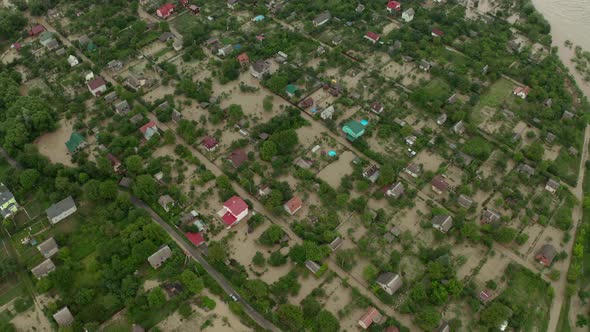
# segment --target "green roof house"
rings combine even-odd
[[[365,126],[358,122],[359,121],[352,120],[343,125],[342,131],[346,134],[346,136],[349,141],[354,141],[363,135],[365,131]]]
[[[87,146],[87,142],[84,140],[83,136],[76,132],[73,132],[70,137],[70,138],[65,144],[70,154],[74,154],[82,149]]]
[[[95,50],[96,50],[97,46],[91,41],[87,44],[87,51],[91,52]]]
[[[289,97],[294,97],[296,92],[298,89],[295,85],[289,84],[286,88],[286,92]]]
[[[18,205],[16,201],[14,196],[3,183],[0,183],[0,215],[4,218],[8,218],[13,215],[18,211]]]
[[[44,46],[45,46],[54,39],[53,34],[54,33],[47,31],[43,31],[39,36],[39,42]]]

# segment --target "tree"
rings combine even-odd
[[[24,190],[29,190],[33,188],[37,182],[40,176],[40,173],[35,169],[26,169],[20,174],[19,181]]]
[[[354,266],[356,262],[355,255],[355,249],[345,249],[337,251],[336,256],[336,262],[340,267],[346,271],[351,271]]]
[[[265,161],[271,161],[272,158],[277,154],[278,150],[276,143],[272,141],[265,141],[262,145],[260,151],[260,158]]]
[[[125,159],[125,166],[127,171],[132,174],[138,174],[143,168],[143,162],[141,157],[137,155],[133,155],[128,157]]]
[[[463,152],[480,160],[486,160],[492,152],[492,148],[486,140],[478,136],[477,136],[468,140],[463,147]]]
[[[259,240],[260,243],[267,246],[271,246],[279,242],[285,233],[283,229],[279,226],[275,224],[273,224],[263,232],[260,237]]]
[[[277,316],[280,322],[287,331],[299,332],[299,331],[303,330],[304,324],[304,319],[302,310],[297,306],[290,304],[282,304],[277,310]]]
[[[208,253],[210,258],[215,261],[221,262],[225,262],[227,259],[227,251],[225,246],[222,242],[216,241],[211,241],[208,248]]]
[[[199,293],[203,290],[204,286],[203,280],[200,278],[193,272],[190,270],[186,269],[181,273],[180,278],[180,280],[186,288],[194,294],[198,294]]]
[[[6,8],[2,8],[0,11],[0,35],[4,39],[12,39],[16,37],[20,31],[24,28],[27,23],[27,19],[19,12],[13,9]]]
[[[152,308],[158,308],[162,307],[165,303],[166,299],[165,295],[163,291],[160,287],[155,287],[149,292],[147,297],[148,299],[149,306]]]
[[[275,250],[277,251],[272,252],[268,260],[269,265],[275,267],[279,266],[284,265],[287,261],[288,256],[281,254],[279,250]]]
[[[269,140],[275,143],[278,151],[278,154],[282,155],[286,155],[290,154],[293,150],[299,143],[298,137],[296,131],[292,129],[286,130],[274,133],[270,136]]]
[[[421,306],[415,316],[416,322],[418,326],[424,330],[429,331],[434,330],[439,324],[441,317],[440,313],[436,309],[436,308],[432,306],[425,305]]]
[[[481,311],[480,318],[480,322],[482,325],[491,329],[500,326],[503,322],[509,318],[511,311],[507,306],[499,302],[495,301]]]
[[[314,320],[314,325],[312,329],[315,332],[336,332],[340,330],[340,326],[337,318],[333,314],[326,310],[321,310],[317,315]]]
[[[378,273],[377,269],[374,266],[370,264],[363,269],[363,277],[368,281],[373,281],[376,277]]]
[[[118,193],[118,186],[116,182],[112,180],[109,180],[102,182],[99,187],[100,197],[103,200],[108,201],[112,201],[117,197]]]
[[[273,107],[273,95],[267,95],[263,100],[263,109],[267,112],[268,112],[272,111]]]
[[[148,201],[153,199],[156,194],[158,189],[156,184],[152,177],[144,174],[137,177],[132,187],[134,195],[140,198],[140,199]]]
[[[263,254],[259,251],[257,251],[252,260],[253,264],[256,266],[260,267],[264,267],[266,263],[266,261]]]

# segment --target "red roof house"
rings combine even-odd
[[[102,77],[98,76],[96,78],[92,80],[87,83],[88,88],[92,95],[96,97],[98,96],[107,89],[105,80]]]
[[[185,235],[189,241],[198,247],[199,246],[205,242],[205,241],[201,233],[197,233],[187,232]]]
[[[109,161],[110,161],[114,171],[117,172],[119,171],[122,164],[121,163],[113,154],[110,153],[106,156]]]
[[[368,329],[372,324],[373,323],[377,323],[381,320],[382,316],[377,309],[373,307],[369,307],[369,308],[361,318],[359,319],[358,324],[361,328],[366,329]]]
[[[145,139],[148,140],[153,136],[158,133],[158,129],[156,123],[153,121],[151,121],[139,128],[139,131],[143,134]]]
[[[444,34],[445,33],[441,30],[436,28],[432,28],[431,33],[432,36],[435,37],[442,37]]]
[[[210,152],[215,150],[218,145],[218,141],[213,137],[210,136],[206,136],[201,142],[201,144],[205,149],[206,150]]]
[[[20,51],[21,47],[22,49],[22,45],[18,42],[13,43],[11,46],[11,47],[17,51],[17,52]]]
[[[526,99],[526,98],[530,92],[531,88],[527,86],[523,87],[518,87],[514,89],[513,94],[521,98],[522,99]]]
[[[237,56],[237,58],[238,62],[242,65],[247,65],[249,62],[249,58],[247,54],[247,53],[244,52]]]
[[[283,205],[284,209],[291,215],[295,214],[298,210],[300,210],[303,205],[303,204],[300,198],[296,196],[292,198]]]
[[[257,35],[256,38],[258,41],[262,41],[265,40],[265,35],[263,34],[259,34],[261,35]]]
[[[43,25],[39,24],[34,26],[29,30],[29,35],[31,36],[35,36],[41,33],[42,32],[46,31],[45,27]]]
[[[435,176],[431,182],[432,190],[439,195],[445,193],[447,190],[449,185],[448,184],[441,176],[437,175],[438,176]]]
[[[392,14],[392,13],[401,11],[401,5],[399,2],[395,1],[389,1],[386,8],[389,13]]]
[[[384,109],[383,105],[379,102],[376,101],[372,103],[371,107],[371,111],[375,113],[376,114],[380,114],[382,113]]]
[[[537,253],[534,259],[545,266],[550,266],[552,263],[554,259],[557,254],[557,252],[554,247],[550,244],[544,244]]]
[[[228,229],[238,223],[248,215],[248,205],[243,199],[238,196],[233,196],[224,203],[222,208],[217,214],[223,221],[227,226]]]
[[[156,15],[159,17],[163,19],[165,19],[169,17],[173,12],[175,8],[175,5],[171,3],[166,3],[158,9],[157,8]]]
[[[235,168],[239,168],[247,159],[247,155],[245,151],[246,150],[240,149],[233,151],[228,158],[231,162]]]
[[[377,33],[371,32],[370,31],[366,33],[364,37],[365,38],[372,42],[373,43],[377,43],[375,42],[379,41],[380,37]]]
[[[309,97],[300,102],[300,107],[305,108],[311,107],[314,103],[314,101],[312,97]]]

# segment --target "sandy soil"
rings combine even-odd
[[[145,292],[147,292],[154,288],[158,287],[161,284],[160,281],[156,280],[146,280],[143,285],[143,288]]]
[[[385,35],[392,31],[392,30],[397,29],[399,28],[399,24],[395,22],[393,22],[384,26],[383,29],[382,34]]]
[[[298,280],[301,285],[301,287],[297,295],[293,296],[289,295],[288,302],[295,304],[299,304],[306,297],[319,285],[321,281],[316,277],[310,273],[307,277],[301,275]]]
[[[557,145],[555,145],[551,147],[545,146],[545,152],[544,150],[543,160],[549,160],[553,161],[554,160],[558,157],[561,146]]]
[[[40,332],[48,331],[52,331],[51,325],[48,319],[43,312],[41,304],[35,303],[30,309],[14,317],[11,322],[15,327],[17,331],[42,331]],[[41,301],[38,302],[42,303]]]
[[[476,282],[483,284],[487,281],[493,279],[499,282],[499,279],[503,276],[506,266],[511,262],[510,258],[503,255],[498,252],[494,255],[488,255],[486,263],[484,264],[475,278]]]
[[[466,259],[466,263],[459,267],[457,272],[457,276],[459,280],[463,279],[469,276],[473,273],[473,269],[479,265],[485,254],[485,250],[480,246],[476,246],[465,243],[458,245],[453,247],[452,252],[455,257],[462,256]]]
[[[351,163],[355,156],[351,151],[345,151],[340,155],[339,160],[331,164],[318,173],[318,177],[325,181],[334,188],[339,188],[341,178],[346,175],[352,174],[353,170]]]
[[[205,331],[238,332],[249,332],[251,329],[243,325],[235,315],[230,310],[226,302],[221,301],[206,290],[200,294],[214,299],[217,305],[213,311],[206,312],[194,305],[190,305],[195,313],[186,321],[176,312],[171,315],[157,325],[162,331],[179,332]],[[206,328],[201,330],[201,326],[208,320],[212,323]]]
[[[61,163],[67,166],[74,166],[65,144],[68,141],[73,130],[74,120],[60,120],[58,129],[53,132],[43,134],[34,143],[41,154],[47,157],[54,163]]]

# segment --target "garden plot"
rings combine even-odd
[[[47,157],[53,163],[60,163],[66,166],[74,166],[71,160],[71,157],[65,144],[70,139],[70,135],[74,132],[74,120],[60,119],[58,128],[55,131],[46,133],[40,136],[34,143],[41,154]]]
[[[307,275],[300,275],[298,278],[299,283],[301,284],[301,288],[300,288],[298,293],[294,296],[289,294],[288,302],[299,305],[301,301],[311,293],[320,283],[320,279],[310,273],[304,273]]]
[[[331,312],[336,316],[338,316],[338,312],[341,310],[352,301],[352,298],[350,289],[343,285],[342,281],[338,278],[333,278],[331,282],[327,284],[322,285],[325,292],[325,297],[321,297],[319,301],[324,307],[327,310]]]
[[[346,240],[342,243],[341,249],[356,249],[356,242],[363,237],[367,233],[367,229],[357,221],[348,222],[348,220],[342,224],[340,229],[338,229],[339,233],[343,234]]]
[[[405,76],[409,74],[414,68],[415,70],[415,65],[410,63],[404,63],[400,64],[394,61],[389,61],[384,67],[379,70],[385,76],[389,78],[394,79],[400,76]]]
[[[402,232],[406,231],[410,231],[414,237],[423,231],[420,226],[420,221],[429,213],[430,209],[424,201],[420,199],[415,199],[415,206],[412,208],[407,208],[398,212],[393,218],[395,226],[396,225],[400,228]]]
[[[511,261],[508,257],[498,252],[493,253],[495,254],[488,254],[486,262],[483,265],[476,276],[474,281],[478,284],[485,284],[489,280],[494,280],[498,283],[503,276],[505,269]]]
[[[400,27],[399,23],[398,23],[394,21],[390,23],[389,23],[384,26],[382,31],[382,35],[386,35],[388,34],[395,29],[399,29]]]
[[[327,183],[334,188],[338,188],[340,184],[341,178],[347,175],[352,174],[353,171],[352,162],[355,158],[355,156],[352,152],[347,150],[342,153],[339,157],[337,161],[333,162],[321,170],[316,176],[321,179]]]
[[[534,254],[535,245],[539,243],[544,241],[543,236],[546,226],[543,226],[536,223],[531,223],[533,224],[528,225],[522,230],[521,234],[525,234],[529,237],[526,242],[518,248],[518,252],[523,256],[527,256],[532,253]]]
[[[486,250],[482,247],[471,244],[463,243],[452,248],[452,253],[457,259],[464,260],[464,262],[458,269],[457,274],[457,278],[460,280],[470,276],[479,265],[486,254]]]
[[[332,95],[326,90],[319,88],[301,100],[303,100],[308,98],[312,98],[314,102],[314,105],[305,109],[306,112],[311,115],[316,115],[316,113],[321,111],[333,104],[337,98]]]
[[[382,52],[370,52],[371,56],[370,57],[366,59],[366,61],[369,65],[368,66],[370,70],[381,70],[382,67],[386,64],[391,61],[391,57],[386,53]]]
[[[426,268],[419,258],[414,255],[410,254],[411,255],[403,255],[400,262],[400,271],[407,284],[417,280],[422,277],[426,269]]]
[[[317,144],[325,141],[325,134],[322,132],[317,130],[316,126],[304,126],[297,129],[296,128],[296,132],[300,142],[304,146],[309,147],[309,152],[307,153],[307,157],[310,157],[311,149]],[[315,152],[319,154],[321,150],[317,150],[319,151]],[[327,144],[325,144],[327,148]]]
[[[435,172],[445,160],[444,158],[437,154],[427,150],[424,150],[418,153],[412,162],[415,164],[422,165],[424,171],[430,171]]]
[[[170,47],[168,46],[166,42],[161,42],[157,40],[142,48],[139,52],[147,58],[151,59],[157,62],[159,58],[165,59],[164,55],[165,55],[169,52],[173,53],[175,51]]]
[[[493,109],[495,110],[504,107],[509,109],[513,106],[515,98],[512,94],[515,85],[516,84],[504,78],[501,78],[489,87],[488,91],[482,95],[478,103],[474,108],[474,112],[472,112],[472,119],[474,123],[479,125],[486,120],[485,115],[482,111],[485,108]]]
[[[429,82],[432,78],[431,74],[427,72],[425,72],[420,69],[416,67],[410,72],[403,76],[403,78],[401,82],[401,84],[407,87],[413,88],[417,88],[420,82],[424,81],[425,82]]]
[[[463,170],[462,170],[458,167],[454,165],[452,165],[448,167],[443,176],[445,179],[449,184],[449,189],[453,189],[458,187],[461,185],[462,181]]]
[[[497,110],[493,108],[488,106],[484,106],[479,110],[480,122],[478,126],[481,130],[489,134],[496,134],[500,130],[503,125],[503,121],[497,118],[496,113],[497,115]]]
[[[545,148],[543,156],[543,160],[553,161],[556,160],[560,152],[561,148],[561,146],[556,144],[557,145],[550,146],[552,147],[545,146]]]

